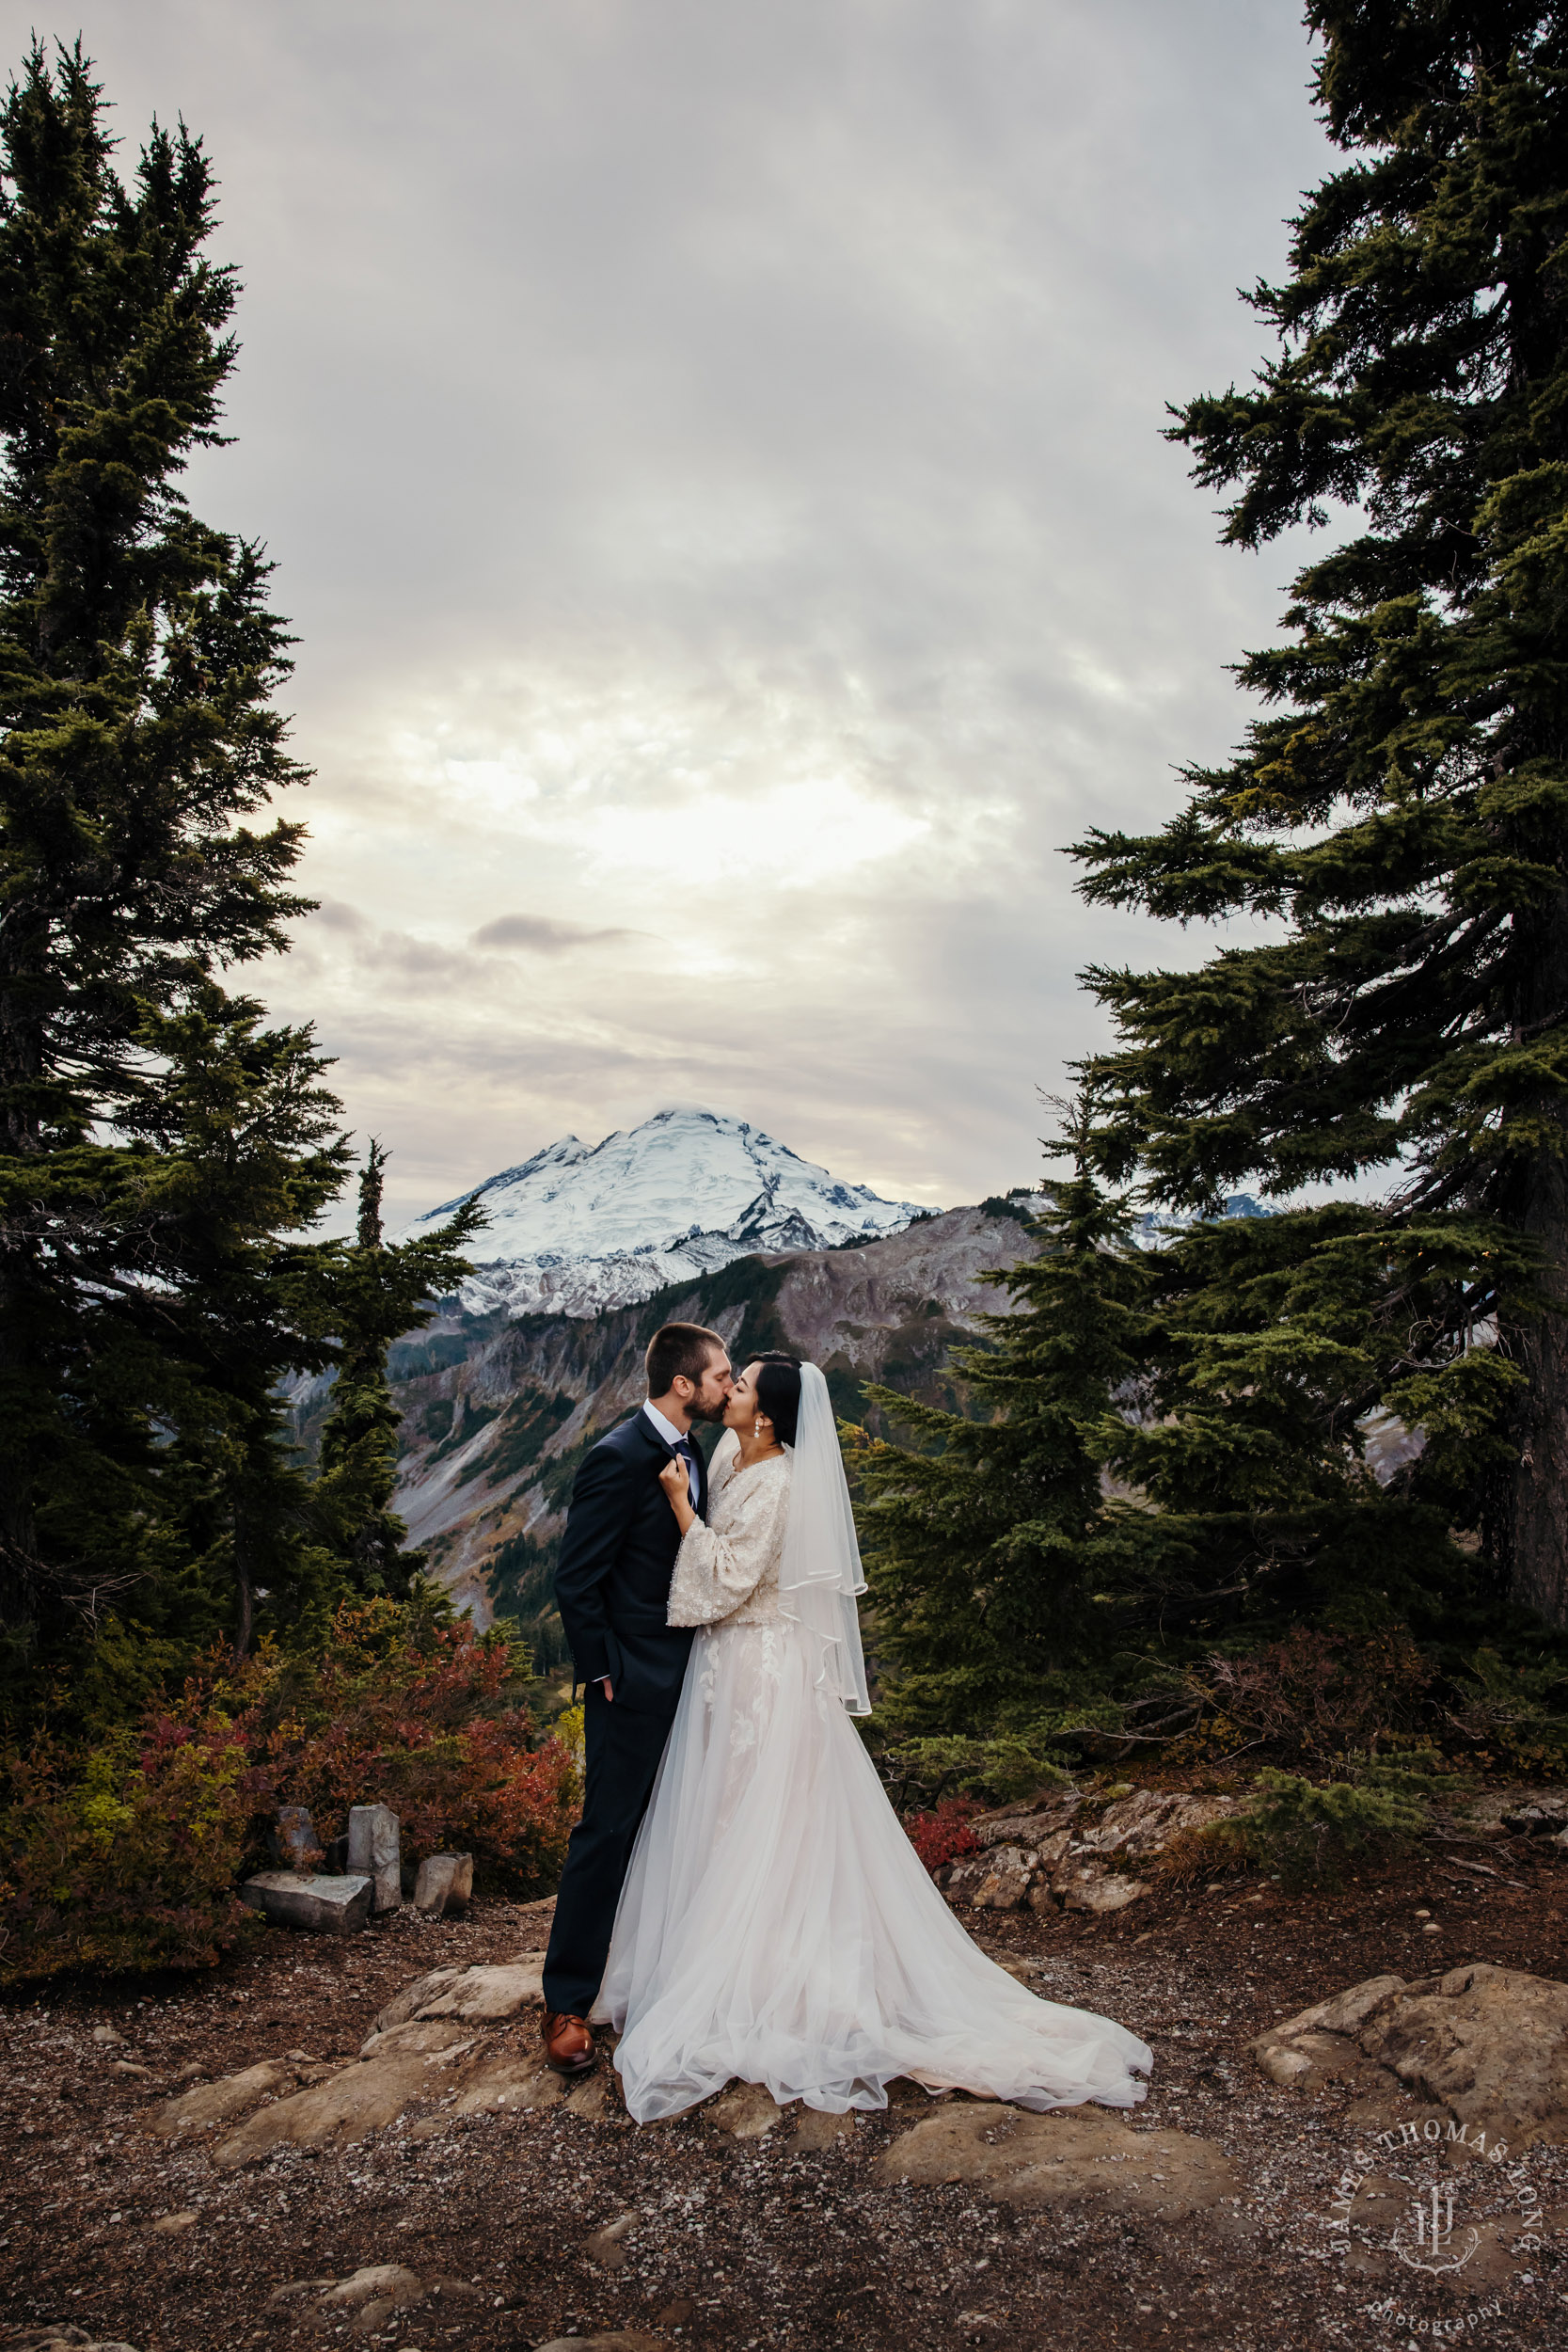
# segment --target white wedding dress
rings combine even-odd
[[[641,2122],[678,2113],[738,2079],[830,2113],[885,2106],[888,2082],[899,2075],[1044,2109],[1089,2101],[1128,2107],[1143,2097],[1149,2050],[1115,2022],[1037,1998],[985,1956],[959,1927],[906,1837],[844,1705],[864,1687],[847,1577],[847,1636],[836,1660],[824,1617],[780,1582],[798,1453],[736,1470],[737,1439],[726,1431],[711,1466],[709,1520],[686,1534],[673,1576],[669,1622],[698,1626],[674,1723],[627,1873],[594,2018],[620,2030],[616,2059],[629,2113]],[[820,1430],[834,1430],[822,1375],[808,1365],[813,1477],[844,1479],[835,1440],[827,1470]],[[845,1491],[840,1517],[853,1530]]]

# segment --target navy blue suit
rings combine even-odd
[[[681,1533],[657,1475],[674,1453],[641,1409],[591,1450],[576,1478],[555,1580],[557,1601],[578,1679],[585,1683],[585,1795],[582,1820],[573,1832],[558,1897],[544,1974],[545,2006],[557,2012],[586,2017],[600,1986],[622,1884],[679,1698],[693,1630],[668,1627],[665,1611]],[[699,1516],[706,1516],[706,1467],[696,1446]],[[610,1678],[614,1700],[606,1701],[601,1678]]]

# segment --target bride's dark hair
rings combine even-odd
[[[770,1351],[752,1359],[757,1365],[757,1393],[762,1411],[773,1423],[776,1438],[783,1443],[793,1447],[796,1440],[801,1387],[800,1360],[781,1352]]]

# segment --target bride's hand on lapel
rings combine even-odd
[[[689,1476],[686,1461],[680,1455],[673,1455],[658,1473],[658,1480],[672,1506],[683,1535],[695,1521],[697,1516],[690,1503]]]

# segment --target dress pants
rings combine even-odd
[[[585,1794],[582,1819],[573,1831],[559,1891],[543,1977],[545,2007],[557,2013],[586,2017],[599,1991],[611,1937],[614,1917],[636,1835],[646,1810],[673,1715],[635,1712],[605,1697],[601,1683],[593,1683],[585,1692]]]

